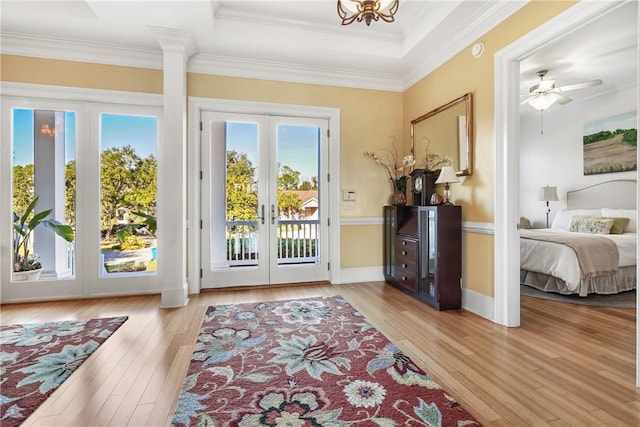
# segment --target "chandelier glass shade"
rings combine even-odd
[[[534,109],[539,110],[544,110],[550,107],[554,103],[558,100],[558,96],[554,93],[543,93],[531,98],[527,101]]]
[[[364,20],[368,27],[372,21],[377,21],[381,19],[386,22],[392,22],[395,20],[394,16],[398,9],[399,5],[399,0],[337,0],[337,10],[339,15],[342,20],[342,25],[349,25],[355,21],[360,22]]]

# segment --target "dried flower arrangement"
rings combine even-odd
[[[387,148],[383,149],[383,153],[379,155],[372,151],[366,151],[364,154],[378,164],[385,168],[393,185],[395,190],[405,191],[407,181],[416,163],[413,155],[405,155],[400,162],[395,143],[395,137],[392,137],[392,149]]]
[[[452,161],[451,157],[435,153],[429,151],[429,147],[431,142],[428,138],[424,137],[422,139],[426,141],[425,156],[425,169],[431,171],[435,171],[440,169],[444,166],[452,165]]]

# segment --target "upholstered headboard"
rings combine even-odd
[[[567,209],[596,209],[604,207],[622,209],[636,209],[637,197],[637,184],[636,180],[628,179],[630,180],[612,180],[593,185],[580,189],[569,191],[567,193]]]

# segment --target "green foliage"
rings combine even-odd
[[[257,212],[258,196],[255,190],[255,169],[245,153],[239,153],[233,150],[227,151],[226,200],[226,213],[228,221],[255,220],[257,217]]]
[[[306,190],[304,191],[311,190],[318,190],[318,181],[317,177],[313,176],[315,177],[311,177],[311,181],[307,181],[307,180],[303,181],[299,188],[299,190]]]
[[[628,129],[624,131],[623,136],[623,142],[627,144],[632,146],[637,147],[637,129]]]
[[[143,223],[149,232],[155,237],[155,234],[157,230],[157,220],[155,216],[140,212],[132,212],[133,214],[138,216],[144,218]]]
[[[123,239],[122,243],[120,245],[120,250],[125,251],[135,250],[142,249],[148,247],[148,244],[143,239],[138,236],[132,235],[126,235]]]
[[[24,166],[20,165],[15,165],[13,168],[13,212],[25,212],[33,199],[34,195],[34,164],[29,164]]]
[[[117,223],[117,209],[124,208],[131,210],[151,212],[155,211],[155,204],[157,189],[157,181],[156,177],[157,161],[152,155],[142,159],[129,144],[122,147],[115,147],[104,150],[101,155],[101,229],[109,232],[112,226]]]
[[[300,172],[294,170],[288,166],[284,165],[279,168],[277,181],[278,185],[277,189],[288,190],[295,190],[299,188],[300,180]]]
[[[587,145],[593,143],[610,139],[618,135],[622,134],[624,142],[630,145],[636,146],[637,142],[637,129],[617,129],[614,131],[601,131],[594,134],[588,135],[583,136],[583,145]]]
[[[70,160],[65,166],[65,217],[67,222],[71,227],[75,228],[76,220],[76,164],[75,160]]]
[[[13,216],[13,226],[14,232],[13,253],[14,271],[25,271],[22,269],[33,269],[34,258],[30,257],[29,250],[30,237],[37,226],[42,225],[51,230],[59,236],[69,242],[74,241],[74,231],[69,225],[65,225],[54,219],[45,219],[54,211],[50,209],[35,213],[35,209],[40,197],[35,197],[28,205],[23,214],[20,215],[14,211]]]
[[[317,252],[316,245],[318,240],[314,239],[304,239],[284,238],[280,238],[278,242],[278,250],[281,257],[285,257],[285,256],[293,258],[306,257],[311,257],[316,256]]]
[[[302,205],[302,201],[297,194],[283,191],[282,189],[278,189],[277,192],[278,206],[281,213],[284,213],[287,218],[292,218],[294,213],[300,209]]]

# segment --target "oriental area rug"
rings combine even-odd
[[[0,326],[0,426],[18,426],[32,413],[108,338],[126,321],[127,316],[120,317],[73,321],[66,321]]]
[[[249,304],[223,305],[208,307],[172,421],[174,426],[400,426],[457,426],[480,425],[477,421],[395,345],[390,342],[341,296]]]

